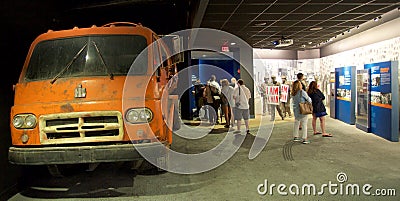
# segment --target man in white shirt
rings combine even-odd
[[[237,130],[233,133],[239,133],[242,131],[240,130],[241,124],[241,119],[243,118],[245,122],[246,129],[246,133],[248,134],[250,133],[249,128],[249,115],[250,117],[249,108],[249,100],[251,97],[251,93],[249,89],[245,86],[243,81],[244,80],[240,79],[237,81],[238,87],[234,89],[233,97],[235,101],[235,105],[234,118],[237,122]]]

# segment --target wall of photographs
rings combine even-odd
[[[390,61],[399,61],[400,57],[400,36],[392,39],[350,50],[320,58],[313,59],[293,60],[271,59],[255,59],[253,63],[254,67],[255,89],[262,82],[264,77],[269,77],[272,75],[276,75],[279,82],[281,75],[286,75],[289,81],[296,79],[295,76],[299,71],[305,74],[308,81],[317,80],[326,97],[332,97],[333,101],[334,99],[331,92],[333,87],[330,81],[331,73],[335,72],[335,68],[346,66],[355,66],[356,70],[360,70],[364,69],[364,65],[367,64]],[[400,97],[396,96],[395,97],[393,91],[392,94],[383,95],[382,101],[392,99],[392,103],[395,98],[399,102]],[[326,107],[331,107],[335,105],[328,101],[332,98],[327,98]],[[393,67],[394,68],[400,69],[398,62]],[[255,105],[261,105],[260,101],[256,100]],[[397,105],[397,109],[392,109],[397,111],[398,116],[400,112]],[[399,94],[399,86],[396,86],[397,94]],[[400,130],[397,128],[397,137],[399,136]],[[382,77],[378,78],[376,74],[375,80],[382,79]],[[396,83],[400,83],[400,76],[396,82]],[[261,113],[256,108],[256,112],[257,114]],[[354,102],[357,106],[357,97]],[[375,98],[377,96],[375,92],[373,92]],[[400,120],[396,124],[400,124]],[[256,97],[258,95],[255,91]],[[331,117],[335,115],[332,113]]]

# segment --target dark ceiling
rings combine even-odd
[[[102,25],[110,22],[125,21],[140,23],[152,29],[157,33],[163,35],[189,28],[197,27],[223,30],[238,36],[255,48],[274,48],[271,42],[284,37],[294,39],[294,44],[280,49],[290,49],[295,50],[307,48],[313,48],[318,44],[372,19],[394,10],[400,6],[399,0],[56,0],[4,0],[0,2],[1,20],[3,29],[1,33],[3,57],[8,68],[17,70],[10,76],[16,80],[30,45],[36,36],[49,30],[69,29],[75,26],[86,27],[93,25]],[[310,28],[320,27],[323,29],[311,32]]]
[[[316,48],[321,43],[325,42],[334,37],[343,34],[349,35],[349,31],[366,22],[377,18],[383,14],[396,9],[400,6],[400,0],[209,0],[201,22],[201,27],[223,30],[238,36],[255,48],[275,48],[271,42],[283,38],[294,39],[294,44],[287,47],[280,47],[279,49],[301,50],[305,48]],[[311,28],[323,28],[312,32]]]
[[[0,79],[0,81],[7,84],[16,82],[28,51],[31,43],[38,35],[46,32],[50,29],[55,30],[70,29],[75,26],[80,27],[88,27],[92,25],[100,26],[112,22],[118,22],[125,21],[129,22],[140,23],[150,28],[159,34],[167,34],[191,27],[192,10],[196,10],[197,5],[197,1],[185,0],[4,0],[0,2],[0,19],[2,28],[0,45],[2,50],[3,66],[10,70],[6,79]]]

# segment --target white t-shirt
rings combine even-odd
[[[240,86],[234,89],[233,97],[235,101],[235,103],[240,102],[239,110],[240,109],[249,109],[249,100],[251,97],[251,93],[249,89],[244,85],[237,85]],[[240,96],[239,93],[239,89],[240,91]]]

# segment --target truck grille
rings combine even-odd
[[[95,142],[118,141],[123,139],[123,123],[121,113],[117,111],[96,111],[92,112],[81,112],[65,113],[44,115],[40,116],[39,120],[40,138],[41,144],[54,144],[77,143]]]

